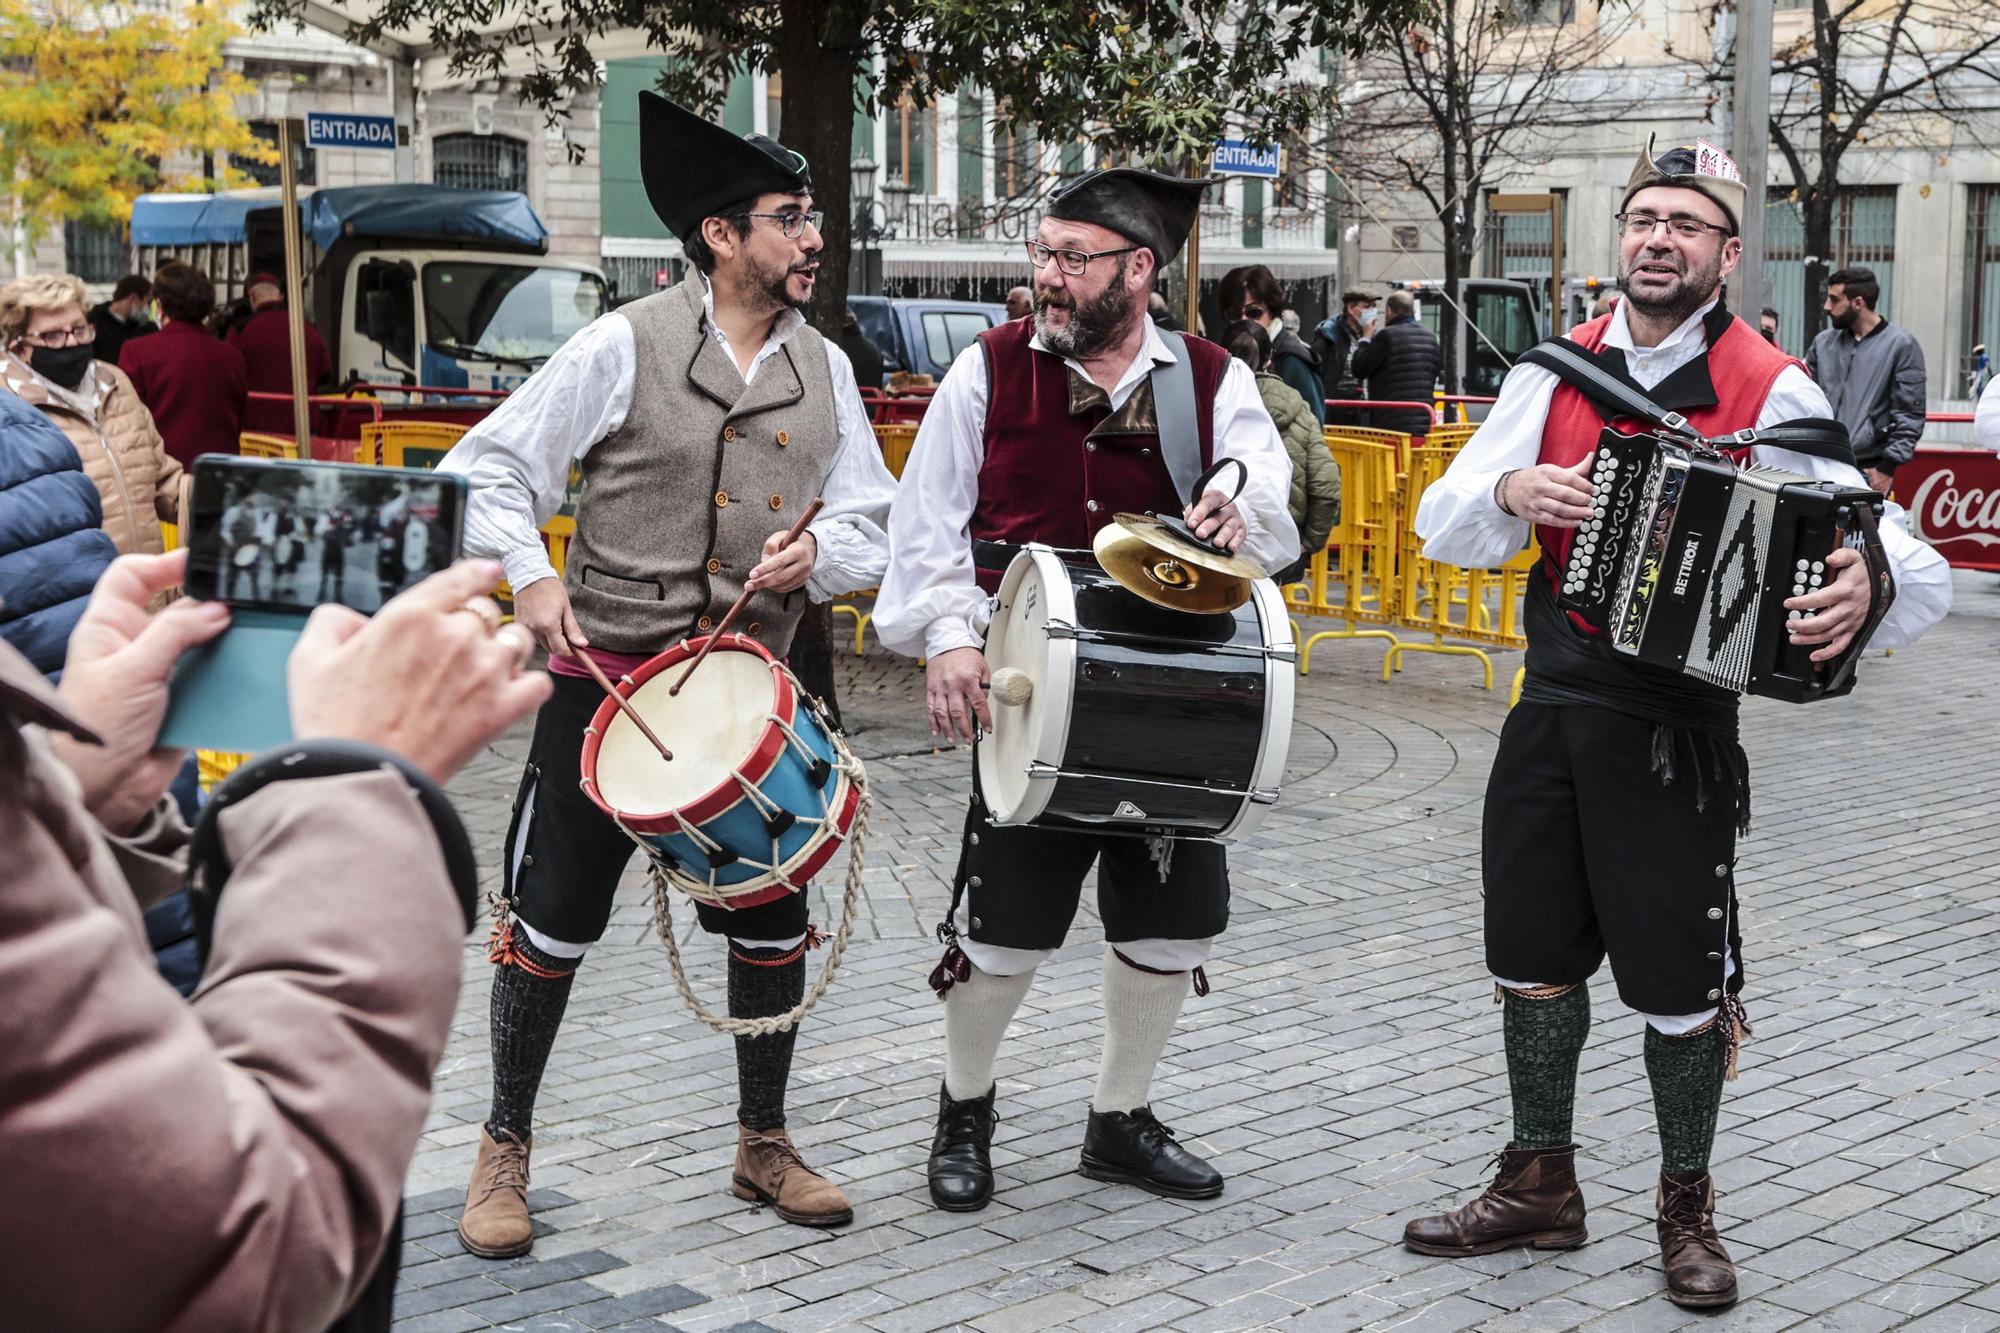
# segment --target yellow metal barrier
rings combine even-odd
[[[1397,549],[1399,478],[1409,439],[1399,433],[1354,427],[1329,427],[1326,440],[1342,478],[1342,513],[1325,549],[1308,562],[1305,582],[1287,588],[1294,612],[1343,621],[1346,627],[1301,636],[1299,673],[1308,675],[1312,647],[1325,640],[1378,639],[1394,645],[1398,637],[1385,629],[1357,629],[1358,624],[1382,625],[1394,621],[1394,572]]]
[[[890,472],[900,479],[916,437],[919,426],[915,423],[876,424],[874,429],[880,443],[885,464]]]
[[[1423,542],[1409,526],[1425,489],[1443,476],[1460,446],[1455,442],[1413,446],[1405,481],[1405,522],[1401,525],[1396,595],[1397,624],[1429,634],[1429,643],[1400,641],[1386,653],[1382,677],[1389,680],[1406,652],[1424,652],[1475,657],[1482,663],[1485,689],[1493,688],[1493,659],[1476,643],[1511,648],[1526,647],[1521,618],[1521,600],[1540,549],[1533,543],[1498,569],[1466,570],[1423,558]]]

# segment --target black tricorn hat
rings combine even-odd
[[[1203,192],[1213,182],[1213,178],[1184,178],[1140,168],[1120,167],[1090,171],[1054,194],[1046,215],[1052,219],[1084,222],[1104,226],[1153,251],[1157,266],[1167,265],[1178,255],[1194,222]]]
[[[768,136],[753,134],[741,137],[663,97],[641,91],[639,124],[642,179],[652,208],[676,237],[684,241],[696,234],[703,219],[767,193],[808,191],[812,186],[806,159]]]

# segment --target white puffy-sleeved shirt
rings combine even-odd
[[[632,324],[615,313],[605,315],[573,336],[515,392],[457,443],[438,468],[466,476],[470,492],[465,523],[466,550],[501,561],[515,591],[557,575],[537,534],[562,505],[572,464],[625,423],[638,370]],[[825,505],[808,529],[816,539],[817,557],[806,589],[814,602],[879,583],[887,562],[886,518],[895,487],[857,389],[849,357],[830,339],[822,339],[833,389],[838,440],[830,471],[820,493]],[[789,309],[781,314],[746,375],[746,382],[806,324],[802,315]],[[703,330],[728,350],[728,340],[713,318],[713,292],[704,296]]]
[[[1503,472],[1536,466],[1557,375],[1539,366],[1518,365],[1508,372],[1491,412],[1439,481],[1425,490],[1415,520],[1415,532],[1425,540],[1424,556],[1467,569],[1499,566],[1527,546],[1531,525],[1500,510],[1492,492]],[[1951,609],[1951,578],[1944,558],[1911,535],[1901,506],[1887,504],[1880,534],[1897,583],[1897,596],[1870,645],[1893,648],[1913,641]],[[1648,390],[1707,350],[1703,321],[1715,303],[1702,307],[1655,348],[1635,346],[1621,301],[1605,333],[1604,346],[1622,349],[1632,379]],[[1831,406],[1818,385],[1798,366],[1789,366],[1777,376],[1754,427],[1762,428],[1801,418],[1832,418]],[[1757,443],[1750,461],[1849,486],[1867,486],[1854,466]]]
[[[932,657],[956,648],[981,646],[991,600],[975,581],[970,521],[977,504],[989,391],[988,373],[982,348],[974,344],[958,356],[937,389],[923,419],[889,517],[891,562],[871,620],[884,645],[905,654]],[[1213,412],[1213,459],[1237,458],[1248,475],[1236,502],[1246,528],[1241,552],[1271,571],[1298,559],[1299,537],[1288,510],[1291,464],[1248,366],[1230,357],[1217,389]],[[1109,393],[1111,411],[1121,408],[1156,365],[1177,359],[1151,320],[1146,320],[1143,346]],[[1088,378],[1080,363],[1066,358],[1064,365]],[[1029,342],[1032,349],[1047,352],[1038,335]]]

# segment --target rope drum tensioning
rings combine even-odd
[[[845,842],[848,856],[840,924],[829,943],[827,956],[818,977],[796,1006],[781,1014],[750,1018],[719,1015],[706,1008],[692,989],[674,933],[669,894],[674,891],[665,866],[630,829],[623,830],[648,853],[650,866],[648,882],[653,899],[653,923],[666,953],[677,991],[693,1015],[716,1032],[741,1036],[765,1036],[790,1029],[803,1019],[826,993],[840,965],[856,924],[860,905],[867,828],[872,799],[864,766],[848,747],[840,733],[830,725],[814,699],[812,705],[834,750],[836,769],[855,787],[858,799],[854,820]],[[793,676],[792,683],[800,699],[812,699]]]

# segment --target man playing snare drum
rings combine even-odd
[[[604,696],[574,657],[588,652],[613,679],[681,640],[709,633],[746,586],[756,592],[733,628],[783,656],[808,594],[818,599],[878,582],[887,559],[883,524],[893,488],[844,353],[805,324],[822,244],[805,159],[766,136],[738,137],[660,98],[641,93],[641,168],[650,199],[701,275],[603,317],[579,333],[453,450],[442,466],[469,478],[466,547],[504,560],[519,616],[550,654],[556,689],[540,713],[504,854],[509,918],[496,922],[491,1010],[493,1097],[458,1234],[468,1251],[491,1258],[523,1254],[533,1242],[526,1196],[534,1101],[582,955],[603,933],[633,842],[579,790],[582,735]],[[804,1165],[785,1130],[785,1100],[795,1032],[736,1038],[739,1136],[731,1189],[802,1225],[842,1225],[853,1216],[842,1191]],[[698,903],[703,929],[729,937],[728,1013],[741,1019],[783,1014],[802,998],[809,925],[803,892],[735,911]],[[580,462],[585,483],[564,576],[557,578],[536,532],[560,507],[571,465]],[[788,527],[816,495],[826,507],[795,544],[779,549]]]
[[[928,703],[933,734],[973,740],[975,724],[991,728],[982,632],[1000,573],[1023,542],[1083,550],[1117,511],[1182,510],[1160,448],[1150,373],[1178,356],[1145,312],[1157,271],[1181,250],[1205,183],[1122,167],[1088,174],[1057,195],[1028,250],[1035,277],[1033,318],[999,325],[956,359],[925,417],[890,518],[892,556],[873,622],[888,647],[928,657]],[[1228,920],[1228,878],[1220,845],[994,826],[974,790],[950,911],[940,931],[952,942],[933,982],[945,995],[946,1073],[929,1170],[930,1193],[942,1209],[981,1209],[994,1190],[990,1158],[997,1048],[1041,961],[1062,943],[1094,861],[1107,940],[1103,976],[1106,1029],[1103,1063],[1083,1144],[1082,1172],[1176,1197],[1211,1198],[1223,1189],[1222,1175],[1176,1142],[1147,1106],[1150,1082],[1190,986]],[[1210,489],[1184,515],[1199,534],[1274,569],[1296,558],[1298,537],[1287,508],[1291,466],[1249,371],[1210,342],[1187,339],[1203,465],[1233,456],[1248,473],[1237,500]]]

